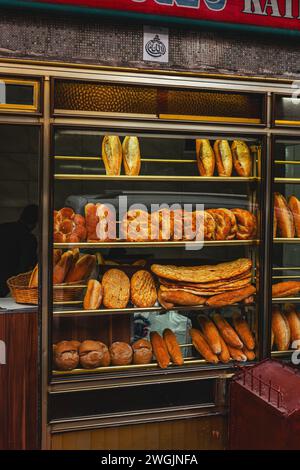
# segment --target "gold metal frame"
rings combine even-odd
[[[5,110],[6,112],[11,111],[13,114],[17,111],[32,113],[37,112],[39,108],[40,88],[40,84],[38,81],[22,80],[4,78],[0,76],[0,82],[4,82],[6,84],[31,86],[33,89],[33,104],[31,105],[13,104],[5,103],[0,103],[0,111]]]

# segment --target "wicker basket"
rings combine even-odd
[[[10,292],[16,303],[37,305],[39,296],[38,293],[38,287],[28,287],[32,271],[29,272],[25,273],[9,278],[7,282]],[[60,303],[80,300],[83,298],[84,286],[86,285],[86,281],[82,281],[71,283],[53,286],[53,302]]]
[[[7,280],[7,283],[10,290],[11,295],[14,299],[16,303],[23,304],[27,304],[38,305],[38,287],[28,287],[32,272],[33,271],[21,274],[12,277]]]

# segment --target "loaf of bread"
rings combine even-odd
[[[91,278],[88,282],[86,291],[83,303],[83,308],[86,310],[95,310],[99,309],[100,306],[102,301],[102,296],[103,296],[101,283],[99,281],[92,279]]]
[[[111,361],[112,365],[117,366],[128,365],[132,363],[133,355],[133,351],[130,345],[124,342],[115,342],[110,346],[109,350],[111,358]]]
[[[204,315],[200,315],[197,317],[203,334],[210,347],[215,354],[218,355],[220,354],[222,350],[221,339],[219,332],[214,323]]]
[[[245,362],[247,361],[247,357],[243,350],[236,348],[233,347],[228,344],[227,344],[230,355],[233,360],[240,362]]]
[[[79,355],[78,351],[80,343],[76,341],[61,341],[55,345],[54,352],[54,363],[55,367],[59,370],[63,370],[65,371],[72,370],[78,366],[79,362]]]
[[[209,209],[205,212],[209,214],[214,218],[216,226],[215,231],[215,240],[226,240],[229,235],[231,231],[231,219],[226,211],[223,211],[223,209]]]
[[[150,338],[152,346],[153,351],[158,364],[160,368],[164,369],[167,368],[170,363],[170,356],[165,342],[158,332],[154,331],[150,333]]]
[[[90,242],[95,242],[99,241],[103,242],[108,241],[112,241],[116,240],[116,213],[115,209],[112,205],[99,203],[95,204],[89,202],[85,207],[85,214],[87,234],[87,240]]]
[[[225,293],[215,295],[211,297],[206,301],[206,305],[213,307],[219,308],[234,304],[243,300],[249,297],[256,292],[255,286],[249,285],[246,287]]]
[[[245,345],[242,350],[243,354],[246,356],[248,361],[252,361],[255,360],[256,356],[255,352],[252,350],[247,349]]]
[[[230,346],[237,349],[242,349],[243,345],[243,344],[236,332],[234,330],[224,317],[220,314],[216,312],[213,316],[214,323],[215,323],[218,329],[220,334],[228,346]]]
[[[103,303],[106,308],[115,309],[121,309],[126,308],[130,298],[130,281],[126,273],[118,269],[113,268],[106,271],[102,278],[103,298]]]
[[[166,304],[186,306],[190,306],[203,305],[206,301],[205,297],[199,296],[192,293],[181,290],[177,290],[165,288],[162,285],[159,290],[160,296],[159,294],[159,299],[163,300],[163,306]]]
[[[300,237],[300,202],[298,198],[294,195],[291,195],[288,201],[288,205],[292,213],[294,221],[295,231],[295,235],[298,237]]]
[[[229,362],[231,358],[229,350],[227,345],[223,339],[221,335],[220,337],[221,348],[221,352],[219,356],[220,361],[225,364]]]
[[[231,146],[234,167],[238,175],[242,177],[250,177],[252,173],[252,160],[249,148],[245,142],[240,140],[234,140]]]
[[[291,296],[299,293],[300,291],[300,281],[283,281],[285,282],[280,282],[272,285],[272,297],[274,298]]]
[[[54,266],[53,271],[53,283],[54,285],[58,284],[62,284],[65,280],[68,274],[73,262],[73,254],[71,250],[67,250],[69,251],[64,252],[57,264]]]
[[[132,344],[133,356],[133,364],[147,364],[151,363],[153,354],[152,352],[152,348],[151,343],[147,340],[142,338],[136,341]]]
[[[239,313],[235,312],[232,318],[234,327],[240,338],[248,350],[253,350],[255,347],[255,340],[253,335],[247,322]]]
[[[80,363],[82,367],[88,369],[92,369],[98,367],[106,367],[110,365],[110,355],[107,347],[104,343],[97,341],[89,340],[85,340],[87,341],[82,342],[79,348]]]
[[[287,304],[284,309],[284,313],[288,322],[290,330],[291,336],[291,342],[295,341],[300,340],[300,320],[296,310],[295,306],[291,304]]]
[[[191,339],[192,337],[192,342],[195,348],[199,353],[207,362],[216,364],[219,362],[218,355],[214,354],[206,340],[204,336],[199,330],[192,328],[190,331]]]
[[[274,206],[276,215],[277,225],[277,229],[279,233],[280,237],[287,238],[294,238],[295,234],[295,227],[293,215],[288,205],[286,200],[282,194],[275,192],[274,195]]]
[[[102,157],[106,170],[106,174],[112,176],[116,176],[120,175],[121,170],[122,158],[122,148],[120,140],[118,136],[104,136],[102,143]]]
[[[38,263],[33,270],[30,278],[28,287],[33,288],[39,287],[38,286],[38,278],[39,276]]]
[[[69,283],[73,282],[77,282],[83,280],[88,279],[96,266],[96,259],[95,255],[86,254],[79,258],[75,264],[70,270],[67,275],[65,279],[65,282]]]
[[[131,282],[131,300],[133,304],[137,307],[142,308],[153,307],[157,299],[157,293],[155,283],[153,277],[151,273],[145,270],[139,270],[132,275]]]
[[[75,243],[84,242],[86,239],[86,231],[85,218],[81,215],[74,212],[72,208],[66,207],[54,212],[54,216],[53,227],[54,227],[53,240],[56,243]]]
[[[213,150],[208,139],[196,139],[196,151],[198,168],[200,175],[208,177],[213,176],[215,168],[215,155]]]
[[[233,163],[233,159],[231,150],[229,144],[227,140],[216,140],[214,146],[214,151],[216,159],[216,163],[219,176],[225,177],[229,177],[232,175]]]
[[[255,238],[257,231],[257,223],[255,215],[248,211],[244,209],[234,208],[230,210],[236,218],[237,226],[236,238],[240,240],[250,240]]]
[[[165,329],[163,333],[163,338],[165,342],[167,349],[173,363],[176,365],[180,366],[184,364],[184,360],[182,354],[181,349],[177,341],[176,335],[169,329]]]
[[[123,162],[125,174],[129,176],[134,176],[139,175],[141,166],[141,161],[139,141],[136,136],[126,136],[122,144]]]
[[[274,306],[272,313],[272,330],[274,334],[274,343],[278,350],[279,351],[284,351],[288,350],[291,338],[291,334],[289,324],[284,314],[281,313],[278,307]]]

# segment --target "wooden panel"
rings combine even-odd
[[[55,434],[52,436],[51,445],[52,450],[136,450],[218,450],[225,449],[227,445],[227,422],[225,418],[221,416],[210,416],[193,419],[178,420],[147,424],[105,428],[94,430],[80,431]]]
[[[26,312],[10,313],[0,314],[0,340],[4,341],[6,345],[6,365],[0,364],[0,449],[14,450],[17,449],[36,449],[38,444],[37,439],[38,434],[37,411],[37,369],[38,347],[38,330],[37,311],[30,313]]]

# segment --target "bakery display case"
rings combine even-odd
[[[297,342],[300,338],[299,296],[300,285],[299,247],[300,235],[299,224],[300,204],[299,199],[300,195],[299,188],[300,177],[299,168],[299,157],[300,143],[299,136],[291,134],[287,136],[275,136],[273,144],[274,164],[274,222],[273,233],[274,237],[273,250],[273,286],[272,290],[273,302],[272,325],[272,356],[277,357],[284,357],[290,360],[293,350],[298,348]]]

